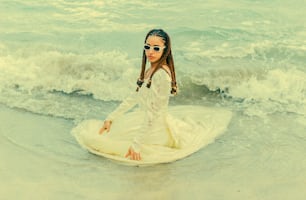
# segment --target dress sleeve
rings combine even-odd
[[[153,125],[154,120],[158,119],[162,114],[163,116],[163,109],[167,109],[170,93],[170,84],[171,80],[168,74],[162,69],[158,70],[153,77],[149,95],[147,97],[146,114],[147,119],[144,123],[140,133],[134,139],[132,145],[132,147],[136,153],[141,151],[141,144],[145,142],[146,136],[150,135],[150,130],[152,130],[151,126]]]
[[[117,118],[124,114],[126,112],[134,107],[137,103],[137,95],[133,91],[127,98],[123,100],[119,106],[112,112],[110,113],[106,119],[107,120],[113,121]]]

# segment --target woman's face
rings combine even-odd
[[[164,41],[161,37],[157,36],[149,36],[146,41],[145,48],[145,52],[146,56],[149,61],[149,62],[154,63],[158,61],[161,57],[163,53],[165,47],[164,45]]]

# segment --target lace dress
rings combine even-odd
[[[231,112],[220,108],[210,108],[199,106],[174,106],[168,107],[170,92],[170,85],[171,80],[167,72],[161,69],[156,72],[152,79],[151,89],[146,87],[147,79],[138,92],[134,92],[119,105],[107,118],[113,122],[109,133],[105,132],[101,135],[98,133],[103,124],[103,120],[86,120],[77,125],[72,131],[80,145],[92,153],[112,159],[128,165],[149,165],[170,162],[183,158],[197,151],[201,148],[214,141],[215,138],[225,131],[231,118]],[[142,160],[136,161],[125,158],[128,148],[132,146],[137,151],[141,153]],[[137,105],[137,109],[132,109]]]

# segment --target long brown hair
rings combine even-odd
[[[165,47],[162,55],[159,61],[158,60],[157,66],[152,73],[150,77],[147,86],[149,89],[151,85],[151,81],[154,74],[158,69],[162,68],[162,65],[165,64],[169,67],[171,74],[171,94],[176,94],[177,92],[177,87],[175,70],[173,58],[171,48],[171,43],[169,35],[163,30],[161,29],[151,29],[153,30],[149,31],[145,38],[144,44],[145,43],[146,43],[148,37],[151,36],[157,36],[162,38],[164,42]],[[136,90],[137,92],[142,85],[144,81],[144,76],[146,67],[147,59],[145,52],[145,50],[143,50],[143,52],[141,70],[140,76],[137,82],[138,86]]]

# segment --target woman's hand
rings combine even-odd
[[[137,161],[141,160],[141,156],[140,153],[135,152],[133,148],[131,146],[128,150],[127,154],[125,156],[126,158],[130,157],[131,160],[137,160]]]
[[[104,123],[102,127],[99,131],[99,134],[103,134],[105,132],[103,131],[109,132],[111,127],[112,121],[108,120],[107,120],[105,121],[104,122]]]

